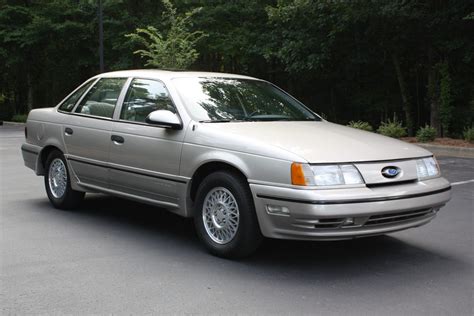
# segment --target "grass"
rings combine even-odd
[[[23,123],[26,122],[27,118],[28,115],[26,114],[17,114],[13,116],[11,120],[13,122],[19,122]]]

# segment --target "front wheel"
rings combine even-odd
[[[67,168],[67,164],[63,154],[60,152],[55,150],[50,153],[46,161],[46,169],[47,171],[44,177],[45,186],[48,197],[53,206],[60,209],[71,209],[79,206],[84,197],[85,193],[83,192],[76,191],[71,188],[69,172]]]
[[[252,196],[248,185],[244,178],[237,174],[224,171],[218,171],[207,176],[200,185],[198,189],[194,213],[195,224],[197,232],[201,240],[209,251],[213,254],[221,257],[232,258],[237,258],[247,256],[256,250],[262,240],[262,236],[259,228]]]

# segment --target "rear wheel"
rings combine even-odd
[[[70,176],[64,156],[60,151],[54,150],[49,155],[46,161],[46,173],[44,177],[45,186],[48,197],[53,206],[60,209],[71,209],[79,206],[84,197],[85,193],[73,190],[70,184]]]
[[[261,243],[262,238],[257,221],[253,199],[247,183],[240,175],[224,171],[219,171],[209,175],[203,180],[198,189],[194,213],[196,230],[200,238],[208,250],[213,254],[221,257],[232,258],[237,258],[247,256],[254,252]]]

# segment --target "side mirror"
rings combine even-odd
[[[182,129],[182,124],[178,116],[174,113],[168,110],[157,110],[152,112],[147,116],[145,121],[150,124],[152,124],[160,126],[167,128],[176,129]]]

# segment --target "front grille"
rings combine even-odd
[[[365,226],[381,225],[384,224],[399,222],[425,217],[425,216],[434,214],[434,211],[431,207],[426,209],[416,210],[396,213],[392,213],[376,215],[370,216],[364,225]]]

